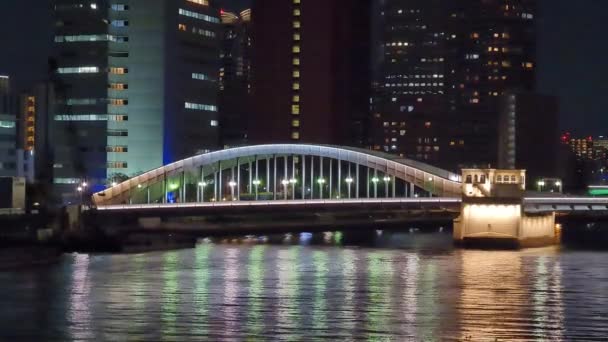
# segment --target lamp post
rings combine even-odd
[[[377,177],[373,177],[372,180],[372,182],[374,186],[374,198],[377,198],[377,183],[379,182],[379,178]]]
[[[538,187],[538,191],[541,192],[542,192],[543,187],[545,186],[545,182],[541,180],[542,181],[538,181],[537,183]]]
[[[347,185],[348,193],[348,197],[350,200],[351,196],[351,185],[353,181],[353,178],[349,177],[348,176],[345,180],[345,182],[346,182],[348,186]]]
[[[325,183],[325,179],[323,178],[319,178],[317,181],[318,185],[319,183],[320,199],[323,199],[323,186]]]
[[[385,176],[383,179],[383,180],[385,183],[385,197],[387,198],[389,197],[388,192],[389,194],[389,186],[390,180],[391,180],[389,176]]]
[[[295,200],[295,188],[297,183],[297,179],[293,178],[289,180],[289,182],[292,186],[292,199]]]
[[[557,181],[556,183],[555,181],[555,184],[558,188],[559,193],[562,193],[563,189],[562,190],[562,185],[561,181]]]
[[[284,199],[287,200],[287,196],[289,181],[285,179],[281,181],[282,186],[283,184],[284,190]]]
[[[431,184],[431,191],[429,191],[429,197],[432,197],[433,196],[434,188],[434,179],[433,177],[429,177],[428,179]]]
[[[207,182],[203,181],[198,183],[199,187],[199,200],[200,202],[204,202],[204,191],[205,187],[207,184]]]
[[[227,184],[230,186],[231,190],[231,197],[233,201],[237,199],[234,198],[234,187],[238,184],[233,180],[232,180]]]
[[[262,182],[258,179],[253,180],[252,182],[255,187],[255,199],[257,202],[258,198],[258,188],[261,183]]]
[[[78,186],[77,189],[77,193],[78,191],[80,199],[80,203],[82,206],[83,198],[83,192],[84,190],[82,186]]]

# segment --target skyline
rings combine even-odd
[[[603,39],[602,14],[608,10],[608,3],[587,1],[574,3],[563,0],[539,0],[541,11],[539,20],[538,59],[538,91],[544,94],[558,96],[560,101],[560,128],[577,136],[588,135],[606,135],[608,120],[605,110],[608,106],[608,99],[602,95],[608,90],[601,77],[608,74],[608,65],[602,62],[608,48],[598,43]],[[50,14],[45,13],[50,7],[50,0],[5,0],[0,18],[0,38],[7,46],[0,58],[0,74],[9,74],[16,89],[29,87],[36,81],[44,78],[47,68],[47,56],[51,46],[52,32],[40,30],[40,26],[28,25],[18,31],[11,29],[19,26],[19,19],[27,15],[31,22],[41,25],[50,25]],[[239,10],[247,6],[250,2],[245,0],[224,0],[219,2],[220,6],[233,10]]]

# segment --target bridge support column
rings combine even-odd
[[[273,161],[274,165],[273,172],[273,199],[276,200],[277,198],[277,156],[275,155],[273,155]]]
[[[310,182],[311,195],[310,199],[314,199],[314,185],[315,187],[314,180],[314,156],[311,156]]]
[[[338,159],[338,174],[337,187],[338,197],[341,198],[341,188],[342,184],[341,173],[341,164],[342,164],[341,160]]]
[[[221,162],[218,162],[218,188],[219,196],[218,201],[222,201],[223,199],[223,182],[222,173]]]
[[[359,163],[355,164],[356,168],[356,177],[355,181],[356,185],[355,189],[356,193],[356,197],[358,200],[359,196],[359,189],[360,183],[359,185],[360,180],[359,175]]]
[[[466,246],[475,246],[520,247],[537,247],[551,245],[557,243],[555,231],[555,213],[526,214],[522,207],[521,202],[509,202],[496,203],[486,202],[477,204],[463,203],[460,216],[454,220],[453,236],[456,243]]]
[[[333,159],[329,159],[329,199],[332,199],[333,197]]]

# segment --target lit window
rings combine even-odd
[[[299,140],[300,138],[300,133],[297,131],[295,131],[291,133],[291,136],[292,140]]]
[[[301,39],[301,35],[298,33],[294,33],[293,38],[294,41],[300,41]]]
[[[293,28],[300,28],[301,26],[301,25],[300,21],[297,21],[297,20],[293,22]]]
[[[187,30],[187,26],[184,24],[178,24],[178,29],[181,31],[185,31]]]
[[[127,68],[119,67],[110,67],[109,72],[112,74],[124,74],[128,73],[128,69]]]
[[[97,73],[99,72],[99,68],[95,66],[84,66],[82,67],[72,67],[58,68],[57,71],[60,74],[64,74],[83,73]]]
[[[220,19],[216,17],[211,16],[183,9],[180,8],[178,12],[179,14],[180,15],[189,17],[209,22],[214,23],[220,23]]]
[[[128,85],[123,83],[111,83],[109,86],[110,89],[117,90],[124,90],[128,89]]]
[[[292,88],[294,90],[298,90],[300,89],[300,85],[299,82],[294,82]]]
[[[300,47],[299,45],[294,45],[292,49],[292,52],[295,53],[299,53],[301,52]]]
[[[291,113],[295,115],[299,115],[300,113],[300,106],[298,105],[292,105],[291,112]]]
[[[218,125],[218,121],[216,120],[211,120],[210,122],[210,126],[215,127],[219,126]]]
[[[296,8],[295,10],[294,8],[293,15],[296,16],[300,16],[301,12],[300,9]]]
[[[298,70],[294,70],[292,74],[294,78],[299,78],[300,76],[300,71]]]
[[[214,105],[202,104],[195,103],[185,102],[185,108],[188,109],[194,110],[209,111],[217,112],[217,106]]]
[[[209,6],[209,1],[207,0],[187,0],[187,1],[198,4],[206,6]]]
[[[300,65],[300,58],[293,58],[293,65]]]
[[[292,101],[296,103],[300,102],[300,96],[298,95],[293,95],[292,100]]]
[[[292,121],[292,127],[296,128],[300,127],[300,121],[299,119],[295,119],[293,120]]]

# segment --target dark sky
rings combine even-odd
[[[539,21],[538,76],[538,92],[559,96],[560,102],[560,126],[565,130],[569,130],[577,135],[608,135],[608,46],[605,35],[608,31],[608,0],[539,0],[541,5],[541,15]],[[0,74],[9,74],[15,82],[17,88],[28,87],[31,83],[44,78],[47,67],[46,61],[52,35],[49,29],[48,11],[50,0],[0,0],[0,41],[2,45],[0,52]],[[219,5],[227,9],[238,11],[250,6],[251,0],[218,0]]]

